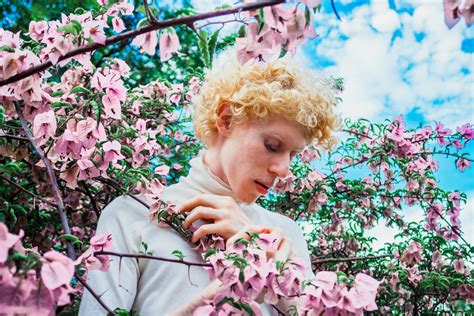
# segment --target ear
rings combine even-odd
[[[217,116],[216,121],[216,126],[218,130],[219,134],[220,134],[225,137],[226,137],[230,136],[232,128],[231,127],[232,117],[233,117],[231,109],[229,103],[223,102],[217,107],[216,112]]]

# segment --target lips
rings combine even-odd
[[[258,190],[261,194],[265,194],[269,192],[268,191],[270,187],[270,186],[267,185],[260,182],[256,180],[255,181],[257,189],[257,192]]]

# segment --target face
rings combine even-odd
[[[299,123],[275,116],[270,116],[264,119],[241,126],[235,126],[225,138],[219,135],[220,139],[212,149],[218,152],[219,168],[211,168],[215,174],[228,184],[238,199],[245,203],[253,203],[260,196],[266,194],[273,185],[276,179],[287,177],[291,161],[295,154],[303,149],[306,145],[306,141],[303,128]]]

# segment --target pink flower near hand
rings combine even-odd
[[[154,55],[156,51],[156,47],[158,43],[158,39],[156,31],[152,31],[144,34],[138,35],[131,43],[131,45],[136,46],[141,48],[141,52],[145,52],[150,55]]]
[[[172,56],[172,54],[178,51],[180,47],[180,44],[179,39],[173,28],[170,30],[165,30],[160,36],[159,46],[160,54],[160,61],[163,62],[169,60]]]
[[[57,252],[52,250],[44,254],[43,258],[46,259],[41,268],[41,277],[46,287],[53,290],[63,285],[67,285],[71,280],[74,274],[74,262],[69,258]]]
[[[316,274],[314,283],[313,284],[325,290],[329,291],[333,289],[337,281],[337,275],[335,272],[329,271],[321,271]]]
[[[23,235],[23,231],[21,230],[19,235],[12,234],[8,232],[8,227],[2,222],[0,222],[0,264],[4,263],[7,259],[9,250],[11,248],[21,239]]]

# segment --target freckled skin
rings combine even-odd
[[[262,194],[257,190],[256,181],[271,187],[277,177],[283,178],[287,176],[292,157],[297,151],[301,150],[307,145],[304,133],[304,129],[299,123],[276,116],[269,116],[263,119],[243,125],[234,127],[231,131],[218,127],[219,133],[215,141],[207,150],[204,157],[205,164],[209,166],[212,172],[230,187],[240,201],[246,203],[253,203]]]

